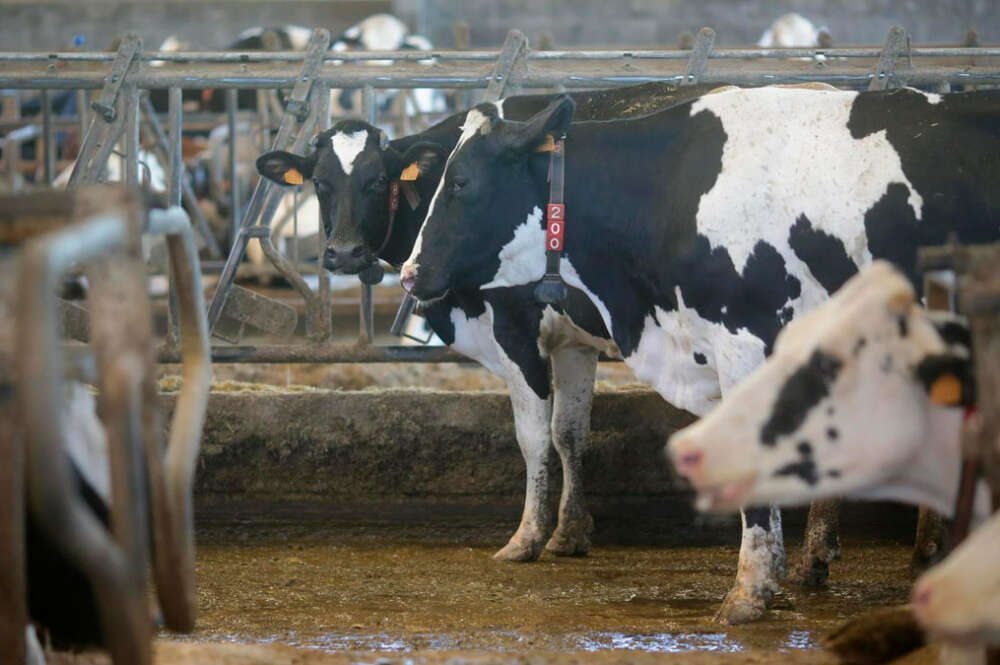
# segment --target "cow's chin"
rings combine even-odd
[[[415,278],[401,280],[402,286],[408,293],[422,303],[430,303],[441,299],[448,293],[449,289],[445,283],[438,284],[436,280],[424,280],[419,276]]]

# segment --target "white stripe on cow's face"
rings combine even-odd
[[[368,130],[362,129],[349,134],[338,132],[331,137],[331,145],[345,174],[350,175],[353,169],[354,162],[357,157],[363,150],[368,138]]]
[[[476,109],[471,109],[467,113],[458,142],[446,162],[442,173],[446,174],[449,166],[464,143],[477,134],[484,134],[489,132],[490,124],[490,118]],[[414,268],[419,268],[419,263],[422,246],[422,240],[427,220],[432,219],[435,211],[436,204],[443,190],[444,184],[446,178],[442,175],[429,204],[428,213],[417,237],[414,246],[408,259],[404,264],[404,268],[408,266]]]
[[[288,25],[283,27],[289,38],[292,50],[305,50],[312,34],[312,30],[301,26]]]
[[[910,189],[908,201],[920,221],[924,201],[903,172],[899,156],[882,130],[856,140],[847,127],[856,93],[776,88],[754,89],[736,89],[703,97],[692,104],[691,115],[706,111],[718,117],[726,134],[720,173],[712,189],[701,197],[696,218],[698,232],[708,238],[713,248],[726,248],[738,273],[742,271],[757,242],[763,240],[777,249],[788,265],[801,265],[788,243],[789,229],[802,214],[816,227],[840,240],[851,258],[859,265],[871,262],[864,222],[865,213],[885,195],[890,184],[902,183]]]

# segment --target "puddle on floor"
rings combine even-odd
[[[713,622],[714,613],[734,578],[737,555],[736,547],[683,548],[596,546],[587,558],[557,558],[547,554],[530,565],[493,562],[494,547],[482,546],[483,537],[502,546],[507,526],[478,532],[472,547],[433,537],[421,538],[414,530],[288,527],[247,525],[201,529],[197,564],[199,605],[198,631],[186,640],[254,644],[287,644],[328,652],[363,651],[545,651],[740,652],[746,650],[778,652],[817,649],[819,638],[847,619],[874,607],[905,602],[908,595],[910,546],[869,540],[844,542],[843,560],[833,564],[829,589],[815,591],[785,587],[764,620],[747,626],[725,627]],[[790,561],[799,552],[791,548]]]

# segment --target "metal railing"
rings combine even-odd
[[[138,101],[143,89],[169,88],[168,136],[162,149],[171,155],[171,205],[181,204],[180,139],[183,121],[179,98],[183,88],[220,88],[232,92],[239,89],[290,90],[271,148],[301,152],[312,135],[330,125],[329,93],[332,88],[363,89],[363,117],[373,122],[378,118],[373,98],[377,89],[437,88],[467,90],[482,89],[490,100],[523,89],[564,89],[612,87],[654,81],[751,85],[817,82],[858,89],[881,89],[912,84],[944,92],[954,85],[1000,85],[1000,47],[912,47],[902,27],[891,28],[883,46],[776,49],[714,49],[715,32],[702,28],[689,50],[531,50],[523,34],[512,30],[500,51],[360,52],[329,52],[330,36],[326,30],[315,30],[305,52],[144,52],[134,34],[123,38],[117,53],[0,53],[0,88],[99,90],[73,182],[94,182],[113,145],[125,135],[127,160],[134,165],[136,154],[133,125],[143,113]],[[233,285],[248,243],[255,239],[275,268],[301,296],[305,304],[306,344],[213,345],[212,356],[217,362],[334,362],[465,361],[461,356],[444,349],[372,345],[374,334],[372,288],[362,285],[359,342],[353,345],[332,342],[329,277],[319,264],[314,271],[318,286],[311,289],[297,264],[285,258],[272,242],[270,225],[283,193],[268,181],[259,180],[246,205],[208,310],[209,331],[219,336],[217,325],[229,308],[240,321],[257,320],[264,330],[289,330],[290,308]],[[170,342],[157,352],[160,362],[176,362],[181,354]],[[230,181],[235,183],[235,159],[229,159]],[[317,243],[320,256],[326,243],[321,230]],[[126,169],[127,179],[135,181],[135,165]],[[233,106],[227,113],[232,131]]]

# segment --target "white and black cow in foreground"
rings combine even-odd
[[[561,308],[543,308],[533,299],[531,286],[504,289],[457,289],[425,309],[424,314],[436,334],[449,345],[504,378],[510,390],[518,442],[527,466],[526,498],[519,529],[495,558],[523,562],[537,558],[543,547],[559,555],[586,555],[592,522],[584,502],[580,463],[588,431],[595,370],[599,352],[617,353],[596,310],[582,293],[574,290]],[[316,138],[313,152],[306,157],[279,151],[263,154],[257,161],[259,173],[279,184],[311,178],[320,201],[320,215],[329,241],[323,262],[330,271],[356,275],[382,260],[399,266],[411,252],[443,170],[444,158],[459,140],[466,113],[457,114],[421,133],[387,142],[380,130],[362,121],[343,120]],[[612,90],[573,93],[583,117],[595,119],[617,117],[662,108],[706,91],[700,87],[683,88],[657,83]],[[553,442],[562,460],[563,482],[557,527],[550,539],[551,517],[545,500],[550,482],[546,462]],[[504,99],[499,105],[509,117],[526,119],[545,108],[555,96],[535,95]],[[397,211],[390,213],[390,184],[401,185]],[[399,182],[404,170],[412,164],[407,179]]]
[[[711,414],[672,435],[668,446],[676,469],[693,482],[701,510],[734,510],[742,505],[801,504],[819,498],[838,496],[866,499],[889,499],[927,506],[946,516],[954,511],[961,465],[960,427],[965,408],[975,403],[969,331],[963,319],[951,314],[923,310],[908,279],[888,263],[879,260],[850,280],[826,303],[793,321],[782,331],[768,360],[734,388]]]
[[[403,285],[421,300],[434,300],[451,290],[537,284],[544,272],[548,157],[535,151],[553,135],[566,134],[565,192],[567,225],[560,272],[567,284],[585,292],[596,307],[628,365],[670,403],[703,416],[766,358],[782,325],[823,301],[872,257],[888,258],[912,275],[918,245],[941,243],[953,232],[965,243],[992,241],[1000,235],[1000,92],[937,96],[906,89],[877,94],[776,88],[720,91],[640,119],[570,125],[574,104],[566,97],[524,124],[502,119],[493,105],[481,105],[468,114],[463,135],[450,157],[416,246],[401,274]],[[747,511],[737,584],[724,603],[722,618],[750,619],[762,615],[781,575],[780,534],[773,531],[766,511]]]
[[[693,482],[701,509],[724,510],[747,504],[799,504],[827,496],[897,500],[931,507],[945,515],[952,515],[958,494],[961,464],[961,421],[975,400],[970,334],[965,320],[955,315],[921,309],[910,281],[886,262],[877,261],[847,283],[827,302],[789,324],[778,336],[773,354],[702,420],[676,433],[668,444],[676,468]],[[916,582],[912,597],[913,610],[921,624],[935,636],[966,646],[1000,643],[1000,513]],[[988,514],[989,497],[984,483],[979,484],[973,516],[981,520]]]

